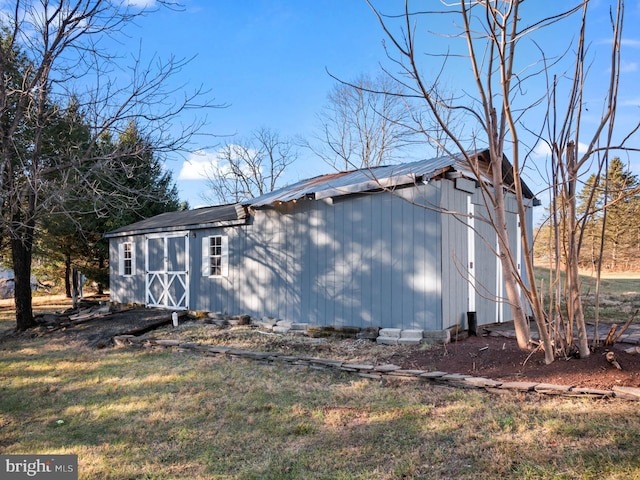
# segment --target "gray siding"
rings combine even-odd
[[[467,202],[468,194],[454,188],[454,181],[444,180],[440,182],[442,192],[442,207],[452,213],[442,214],[442,267],[441,271],[442,277],[443,292],[448,293],[443,295],[443,327],[447,328],[457,325],[467,328],[466,314],[468,310],[469,301],[468,294],[469,289],[468,268],[469,263],[468,252],[468,237]]]
[[[474,240],[477,283],[476,306],[479,326],[497,320],[497,263],[495,255],[495,232],[481,220],[487,213],[479,194],[456,189],[453,181],[440,180],[390,193],[368,193],[318,201],[305,199],[254,211],[248,224],[189,231],[189,308],[195,310],[264,316],[321,325],[366,327],[370,326],[438,330],[458,324],[465,326],[468,307],[467,200],[471,196],[476,207],[476,228],[479,234]],[[145,303],[145,235],[112,238],[110,242],[111,293],[112,301]],[[212,235],[228,236],[229,270],[226,277],[202,277],[202,239]],[[118,275],[118,245],[125,241],[134,241],[136,256],[134,277],[125,277]],[[173,266],[171,258],[180,259],[185,253],[179,243],[169,243],[169,269]],[[151,241],[151,262],[162,262],[162,255]],[[515,228],[515,215],[510,213],[509,225]],[[441,214],[437,208],[443,208],[453,213]]]
[[[482,204],[475,203],[477,200],[482,201],[479,195],[476,195],[478,199],[474,200],[476,216],[475,227],[477,234],[475,241],[476,301],[477,325],[494,324],[497,320],[498,305],[496,301],[499,297],[496,290],[496,284],[498,280],[498,267],[496,253],[496,234],[489,222],[489,216],[486,207]]]
[[[275,209],[257,210],[250,225],[197,232],[198,236],[220,234],[229,235],[230,265],[228,278],[200,278],[191,289],[191,307],[215,312],[246,313],[322,325],[351,326],[395,326],[399,328],[441,329],[440,242],[439,216],[432,210],[416,206],[400,197],[416,201],[428,198],[437,205],[438,190],[430,185],[405,189],[394,195],[387,193],[341,198],[334,202],[303,200],[282,205]],[[192,242],[192,262],[201,259],[201,241]],[[199,271],[196,265],[191,265],[191,271]]]
[[[145,272],[144,236],[129,236],[110,240],[109,246],[110,270],[110,295],[111,301],[121,303],[132,303],[145,304]],[[119,274],[119,245],[126,242],[132,242],[134,246],[135,256],[135,264],[134,275],[130,276],[123,276]]]

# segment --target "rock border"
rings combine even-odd
[[[131,335],[122,335],[112,338],[117,346],[133,346],[145,348],[166,348],[184,351],[191,351],[212,356],[223,355],[230,358],[244,358],[269,363],[280,363],[292,366],[305,366],[313,369],[345,372],[371,379],[394,379],[422,381],[438,385],[457,388],[481,389],[493,393],[503,393],[507,391],[536,393],[544,395],[557,395],[576,398],[609,399],[614,398],[632,401],[640,401],[640,388],[628,387],[615,387],[611,390],[604,390],[565,385],[530,382],[504,382],[482,377],[475,377],[471,375],[436,371],[414,370],[403,369],[399,366],[392,364],[377,365],[366,363],[345,362],[337,360],[308,357],[301,357],[277,353],[245,350],[232,347],[217,346],[167,339],[142,338]]]

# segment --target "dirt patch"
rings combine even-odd
[[[623,352],[630,344],[617,344],[610,349],[598,348],[587,359],[558,359],[550,365],[545,365],[543,352],[530,353],[520,350],[515,339],[489,335],[473,336],[444,345],[432,346],[397,346],[379,345],[369,340],[325,338],[312,338],[301,336],[259,334],[256,328],[238,327],[213,329],[209,326],[192,326],[184,324],[177,328],[151,332],[149,336],[228,346],[251,350],[277,352],[307,357],[316,357],[351,362],[379,364],[391,363],[409,369],[467,374],[499,380],[536,382],[599,389],[611,389],[616,386],[640,387],[640,355]],[[618,370],[605,359],[605,352],[613,350],[622,370]]]
[[[55,329],[44,327],[25,333],[20,336],[48,336],[95,348],[112,347],[114,336],[151,330],[144,335],[157,338],[171,338],[206,344],[231,346],[249,350],[275,352],[354,362],[367,362],[375,365],[392,363],[403,368],[466,374],[506,381],[526,381],[602,389],[610,389],[616,386],[640,387],[640,354],[628,354],[622,350],[632,345],[618,343],[612,349],[623,370],[618,370],[605,360],[605,348],[598,348],[586,359],[558,359],[550,365],[545,365],[542,352],[529,353],[519,350],[515,339],[491,335],[473,336],[441,346],[386,346],[367,340],[328,338],[311,338],[302,336],[270,334],[260,333],[255,327],[219,327],[194,319],[182,319],[180,328],[171,327],[171,312],[153,309],[131,309],[76,325]]]
[[[5,333],[5,337],[12,338],[47,337],[61,339],[70,344],[78,344],[96,348],[105,348],[113,345],[113,337],[120,335],[131,334],[137,335],[152,331],[171,323],[171,312],[157,309],[131,308],[125,308],[121,310],[117,309],[106,315],[101,314],[95,317],[73,322],[73,314],[79,311],[70,309],[57,313],[34,314],[36,320],[41,326],[24,332],[18,333],[11,331]],[[79,310],[98,305],[98,302],[86,302]]]

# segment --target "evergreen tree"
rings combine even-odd
[[[579,212],[583,215],[586,225],[580,262],[583,268],[593,268],[599,258],[600,244],[604,240],[603,256],[602,260],[604,268],[609,270],[636,269],[640,268],[639,250],[640,226],[637,221],[640,210],[640,189],[638,178],[627,169],[618,157],[612,160],[603,178],[593,175],[588,179],[579,195]],[[604,222],[604,239],[602,237]]]
[[[108,282],[108,243],[102,238],[106,232],[139,220],[165,212],[186,209],[187,205],[180,202],[171,172],[164,170],[162,162],[155,153],[151,144],[142,137],[133,121],[115,142],[110,134],[103,135],[98,145],[101,155],[110,150],[117,165],[110,165],[107,172],[94,171],[90,172],[76,171],[78,178],[73,181],[79,187],[67,192],[64,201],[43,221],[39,253],[49,261],[64,266],[65,293],[71,297],[71,276],[73,269],[79,269],[88,279],[97,283],[100,294]],[[49,272],[44,268],[38,268],[39,273],[48,275],[50,283],[58,284],[55,272]],[[120,208],[103,208],[114,203],[114,196],[121,196]],[[95,200],[109,196],[109,202],[100,202]]]
[[[637,219],[639,198],[638,191],[638,178],[626,170],[621,160],[617,157],[612,160],[607,173],[607,200],[603,207],[606,211],[605,244],[603,261],[606,268],[613,270],[628,269],[637,264],[636,260],[632,258],[633,252],[637,250],[638,231]],[[604,204],[604,190],[600,195]]]

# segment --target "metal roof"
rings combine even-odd
[[[410,185],[420,181],[429,180],[450,170],[454,170],[469,178],[476,179],[463,155],[455,156],[451,155],[396,165],[375,167],[351,171],[334,173],[320,176],[310,179],[304,180],[261,196],[249,202],[249,207],[262,207],[276,203],[282,203],[306,197],[320,199],[383,189],[392,189],[399,186]],[[477,157],[481,168],[481,174],[483,181],[491,183],[491,177],[488,168],[487,151],[478,151],[467,154],[471,157]],[[507,186],[513,186],[512,166],[504,157],[502,168],[503,177]],[[534,193],[522,182],[523,194],[528,198],[534,198]]]
[[[356,193],[411,184],[422,178],[431,178],[447,170],[459,160],[455,157],[447,156],[432,159],[396,165],[376,167],[324,175],[301,181],[259,197],[250,202],[250,207],[260,207],[279,202],[286,202],[306,197],[317,199]]]
[[[397,165],[383,166],[324,175],[301,181],[261,196],[249,201],[244,205],[234,204],[201,208],[193,210],[165,213],[135,223],[110,232],[104,236],[107,238],[137,234],[153,233],[245,224],[248,220],[246,207],[257,208],[304,198],[322,199],[327,198],[410,185],[417,182],[426,181],[450,171],[457,171],[463,176],[476,179],[469,165],[462,156],[443,156],[435,158]],[[477,157],[483,181],[491,183],[486,150],[468,154]],[[504,158],[502,168],[503,177],[507,186],[513,185],[512,165]],[[525,197],[535,200],[535,196],[522,181],[522,186]]]
[[[206,228],[230,225],[246,224],[247,214],[246,210],[242,205],[236,204],[231,204],[181,211],[164,213],[120,228],[112,231],[105,235],[106,238],[125,236],[132,233],[139,234],[144,234],[162,232],[187,230],[197,228]]]

